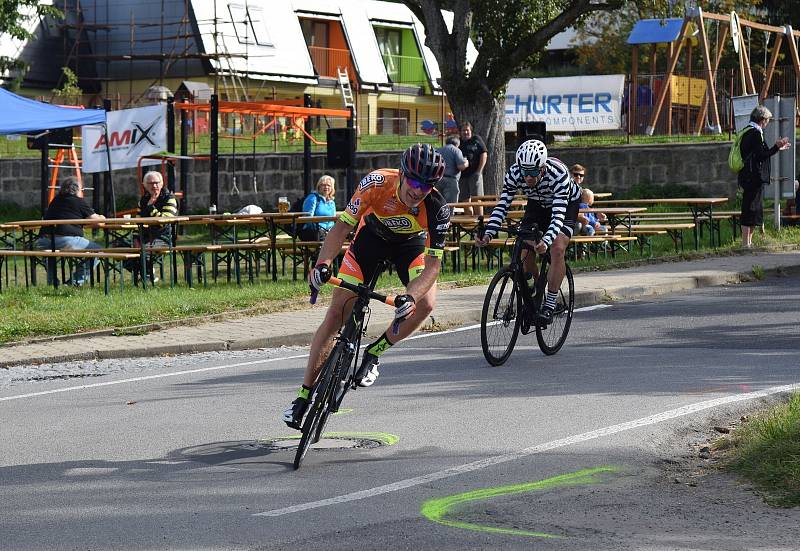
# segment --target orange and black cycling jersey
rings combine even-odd
[[[356,192],[340,216],[341,221],[354,226],[359,224],[359,232],[364,226],[389,243],[398,243],[420,236],[426,236],[425,254],[441,258],[450,221],[451,210],[439,192],[434,189],[418,207],[410,208],[401,201],[398,195],[400,180],[399,169],[381,169],[372,172],[362,179]]]

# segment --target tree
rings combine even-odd
[[[28,30],[29,23],[36,18],[47,15],[58,17],[62,17],[62,12],[52,5],[43,5],[37,0],[0,0],[0,36],[21,40],[29,39],[33,36]],[[10,70],[15,69],[19,70],[24,69],[24,63],[8,56],[0,56],[0,78]]]
[[[589,13],[619,8],[626,0],[400,0],[420,19],[426,30],[426,44],[436,57],[441,73],[441,84],[457,121],[471,121],[476,133],[484,138],[490,154],[484,174],[487,193],[500,188],[505,167],[505,150],[503,120],[503,101],[508,81],[523,68],[533,64],[550,39]],[[472,38],[479,54],[471,68],[467,68],[467,43]],[[442,8],[453,12],[453,25],[449,31],[442,13]]]

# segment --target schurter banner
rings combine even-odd
[[[505,102],[504,127],[506,131],[516,131],[517,121],[542,121],[546,122],[548,132],[555,131],[568,132],[619,129],[621,125],[621,109],[625,79],[625,75],[603,75],[595,76],[523,79],[511,79],[508,86]]]
[[[141,156],[163,151],[167,149],[166,129],[166,104],[115,111],[107,112],[108,142],[101,126],[83,126],[82,134],[83,173],[105,172],[108,168],[107,146],[110,151],[111,170],[136,167]],[[142,164],[155,164],[159,161],[142,162]]]

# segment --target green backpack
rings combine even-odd
[[[752,129],[752,126],[747,126],[738,132],[737,132],[729,153],[728,162],[728,166],[733,173],[738,174],[743,168],[745,163],[741,153],[741,141],[743,136],[747,131]]]

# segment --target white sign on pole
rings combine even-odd
[[[506,131],[515,131],[517,121],[545,121],[548,131],[561,131],[566,132],[621,129],[621,109],[625,79],[624,75],[590,76],[523,79],[511,79],[508,86],[505,102],[504,127]]]
[[[166,103],[152,106],[107,112],[107,127],[108,145],[102,126],[82,126],[82,138],[83,172],[88,173],[104,172],[109,169],[107,147],[110,152],[112,170],[136,167],[141,156],[161,152],[167,149],[166,122]],[[143,165],[158,164],[158,160],[142,163]]]
[[[734,118],[734,126],[735,132],[737,132],[744,128],[749,123],[749,118],[752,112],[759,104],[759,95],[746,95],[744,96],[736,96],[732,98]]]

